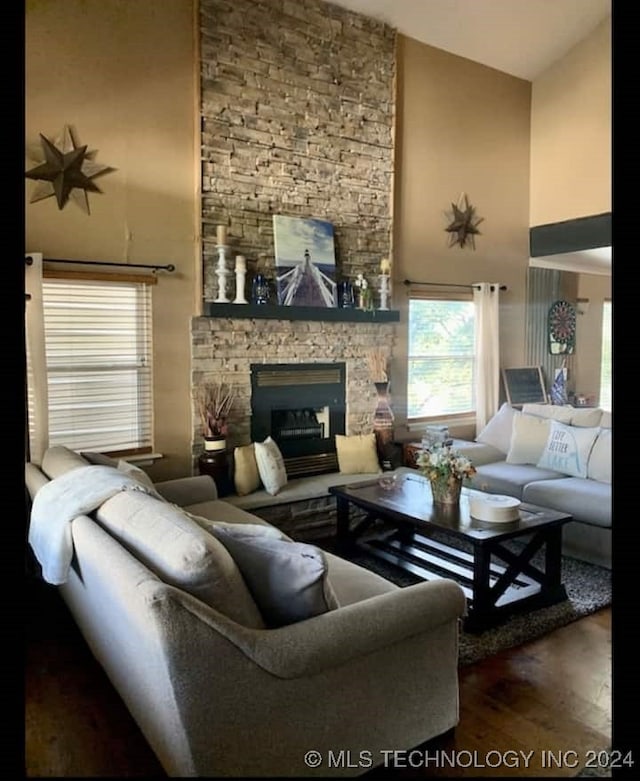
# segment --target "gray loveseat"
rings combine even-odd
[[[563,528],[563,552],[567,555],[611,569],[612,533],[612,419],[610,414],[600,409],[566,407],[540,404],[525,404],[520,411],[505,403],[473,442],[454,439],[454,446],[471,459],[477,469],[477,474],[470,483],[471,487],[492,493],[514,496],[525,502],[547,507],[572,515],[574,520]],[[575,446],[576,457],[570,459],[562,457],[563,435]],[[559,457],[554,460],[552,439],[555,432]]]
[[[265,618],[253,581],[219,540],[232,528],[276,541],[282,534],[253,515],[218,499],[210,477],[192,477],[151,485],[129,470],[121,479],[113,466],[90,462],[63,447],[49,448],[40,465],[26,463],[26,484],[32,500],[31,531],[51,532],[48,522],[68,531],[73,553],[65,580],[56,584],[86,640],[170,776],[301,776],[358,775],[383,762],[383,751],[410,749],[454,727],[458,721],[458,633],[466,602],[460,586],[446,579],[400,588],[377,575],[330,554],[322,554],[324,612],[274,627]],[[94,499],[86,500],[86,511],[61,526],[58,521],[69,514],[66,496],[83,503],[85,486]],[[105,500],[94,487],[108,476],[105,485],[119,485]],[[318,752],[319,762],[304,762],[308,751]],[[68,494],[50,499],[63,483]]]

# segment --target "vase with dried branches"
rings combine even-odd
[[[389,382],[387,367],[387,357],[381,349],[368,350],[367,359],[369,373],[375,387],[377,396],[373,422],[373,427],[376,439],[378,455],[383,468],[388,469],[392,468],[394,429],[394,415],[390,405]]]
[[[226,439],[228,432],[228,416],[234,402],[236,393],[234,387],[222,382],[206,383],[198,388],[196,392],[196,405],[202,424],[205,450],[222,450],[226,448]]]

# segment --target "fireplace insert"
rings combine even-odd
[[[346,384],[345,383],[345,363],[303,363],[299,364],[251,364],[251,435],[253,441],[262,441],[269,435],[279,445],[289,474],[299,476],[337,470],[335,435],[345,433]]]

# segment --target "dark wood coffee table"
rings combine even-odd
[[[350,485],[338,485],[328,488],[337,501],[337,549],[347,556],[355,545],[423,579],[451,578],[459,582],[467,597],[468,607],[465,630],[478,632],[502,622],[509,616],[557,603],[568,598],[561,580],[562,526],[572,520],[572,516],[546,508],[523,503],[519,509],[520,519],[507,523],[489,523],[474,519],[469,512],[470,489],[463,489],[459,507],[443,510],[433,504],[429,482],[419,474],[408,474],[398,478],[398,485],[388,492],[375,481]],[[362,536],[379,519],[392,529],[385,534]],[[365,518],[351,529],[350,510],[355,507],[366,512]],[[539,550],[543,555],[543,569],[531,561]],[[504,545],[509,540],[521,540],[521,549]]]

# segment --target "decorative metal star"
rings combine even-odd
[[[70,198],[88,214],[90,213],[87,191],[102,192],[92,179],[101,174],[114,170],[108,166],[96,164],[91,158],[95,155],[95,151],[87,152],[87,146],[77,146],[69,125],[65,126],[61,138],[53,142],[40,133],[40,139],[46,160],[24,174],[28,178],[40,181],[34,189],[30,202],[35,202],[55,195],[59,209],[63,209]]]
[[[469,204],[465,193],[461,193],[460,197],[457,204],[452,202],[452,222],[444,229],[450,233],[449,242],[449,247],[458,243],[462,249],[467,243],[475,250],[475,243],[474,236],[481,233],[476,227],[485,219],[475,217],[475,208]]]

